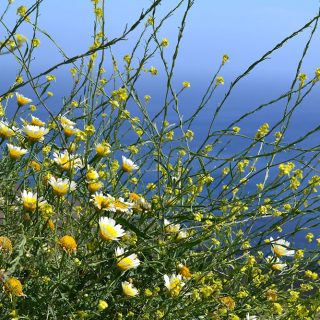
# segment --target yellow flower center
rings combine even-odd
[[[102,225],[100,229],[100,234],[103,239],[107,240],[111,240],[115,239],[118,235],[118,233],[116,229],[112,226],[108,225]]]
[[[54,185],[52,186],[53,190],[56,195],[61,196],[65,195],[68,191],[68,185],[66,184],[62,184],[64,185]]]
[[[36,210],[37,200],[36,198],[30,197],[25,197],[23,200],[23,206],[25,210],[30,211],[32,212]]]
[[[128,209],[129,207],[128,205],[118,200],[115,200],[114,203],[114,205],[116,209],[121,209],[119,210],[124,209]]]
[[[15,296],[22,296],[24,295],[22,290],[22,286],[21,282],[17,279],[12,277],[7,280],[6,281],[4,285],[5,290],[9,293]]]
[[[275,254],[279,257],[284,256],[286,252],[286,248],[282,246],[277,245],[276,244],[273,248]]]
[[[122,259],[117,263],[117,265],[120,269],[124,271],[127,270],[128,270],[134,267],[134,262],[130,257],[126,257]]]

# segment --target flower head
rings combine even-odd
[[[31,125],[39,126],[41,127],[45,126],[45,122],[44,122],[38,118],[32,115],[31,116]]]
[[[139,168],[139,166],[135,165],[133,161],[129,159],[124,156],[122,156],[122,170],[125,172],[129,172],[129,173],[133,171],[134,170],[140,169]]]
[[[125,231],[123,230],[121,225],[116,225],[116,221],[114,219],[106,217],[101,217],[99,221],[100,232],[100,236],[105,240],[109,241],[110,240],[119,240],[125,233]]]
[[[72,236],[68,235],[66,235],[62,237],[58,240],[59,245],[68,253],[75,253],[77,249],[77,244],[75,240]]]
[[[179,233],[180,229],[180,224],[174,224],[169,221],[170,220],[164,219],[164,223],[165,231],[166,233],[170,233],[174,234]]]
[[[44,136],[49,132],[49,129],[47,128],[42,127],[34,125],[26,125],[22,128],[25,133],[29,141],[35,142],[44,140]]]
[[[11,144],[7,144],[7,146],[10,158],[14,159],[15,160],[21,157],[29,151],[26,149],[22,149],[21,147],[15,146]]]
[[[123,271],[138,267],[140,265],[140,261],[135,253],[125,257],[123,257],[125,253],[125,252],[123,248],[117,247],[116,251],[115,252],[117,259],[118,257],[117,267]]]
[[[104,142],[97,144],[95,149],[98,156],[102,157],[107,155],[110,154],[111,150],[110,149],[110,144],[107,143],[107,142]]]
[[[10,277],[5,281],[4,286],[5,291],[14,296],[24,296],[23,289],[21,282],[16,278],[12,277]]]
[[[290,242],[286,241],[283,239],[274,240],[272,237],[270,237],[271,249],[274,254],[278,257],[287,256],[293,256],[295,252],[294,250],[288,250],[289,245],[290,247]]]
[[[122,282],[122,286],[123,292],[126,296],[133,297],[139,294],[138,290],[133,286],[133,284],[126,281],[124,282]]]
[[[182,276],[180,274],[176,275],[177,274],[173,274],[169,277],[166,273],[164,276],[164,278],[165,286],[171,294],[175,295],[175,296],[179,295],[180,292],[182,288],[185,284],[182,280]]]
[[[14,127],[10,128],[7,122],[0,121],[0,137],[4,139],[7,139],[15,135],[15,131],[18,130]]]
[[[68,178],[64,179],[60,178],[56,179],[55,177],[51,176],[48,181],[52,188],[54,193],[59,196],[64,196],[70,189],[70,191],[74,191],[76,187],[76,183],[73,181],[70,182]]]
[[[68,152],[68,150],[63,151],[65,152],[60,153],[56,153],[56,151],[53,155],[54,159],[54,161],[62,170],[66,171],[70,171],[74,169],[78,169],[83,167],[83,165],[82,161],[78,155],[73,155]]]
[[[43,206],[46,202],[47,201],[42,201],[42,197],[38,199],[37,193],[32,193],[34,192],[24,190],[21,194],[21,198],[23,206],[26,211],[33,212],[36,210],[38,204],[39,207]]]
[[[112,199],[114,197],[108,196],[110,195],[104,196],[102,192],[98,193],[97,191],[96,193],[92,195],[90,200],[95,206],[97,208],[100,210],[112,211],[115,212],[115,210]]]
[[[32,102],[32,100],[24,96],[23,95],[16,92],[16,99],[19,107],[23,106]]]
[[[4,236],[0,236],[0,251],[3,252],[8,253],[12,252],[12,243],[10,239],[8,237]]]

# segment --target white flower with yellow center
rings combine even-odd
[[[109,143],[105,142],[97,144],[95,149],[97,154],[97,155],[102,157],[107,155],[111,153],[111,147]]]
[[[133,161],[129,159],[124,156],[122,156],[122,170],[125,172],[129,172],[129,173],[133,171],[134,170],[140,169],[139,168],[139,166],[135,165]]]
[[[178,232],[177,239],[180,240],[188,238],[188,234],[187,231],[183,230],[181,230]]]
[[[126,281],[124,282],[122,282],[122,286],[123,292],[126,296],[133,297],[139,294],[139,292],[133,285],[133,284]]]
[[[69,154],[68,150],[63,151],[65,152],[60,153],[54,152],[53,157],[54,157],[54,161],[62,170],[69,171],[73,169],[76,169],[84,167],[83,166],[82,160],[80,159],[78,155],[75,155]]]
[[[271,236],[269,241],[271,244],[271,249],[274,254],[278,257],[287,256],[293,256],[295,252],[294,250],[289,250],[288,247],[290,246],[290,242],[286,241],[283,239],[274,240]]]
[[[94,206],[100,210],[110,211],[114,212],[116,211],[114,207],[113,203],[109,196],[105,196],[102,192],[96,192],[96,193],[92,195],[90,201],[93,202]]]
[[[118,259],[117,266],[117,267],[123,271],[130,270],[128,269],[136,268],[140,265],[140,261],[135,253],[125,257],[123,257],[125,253],[124,249],[120,247],[117,247],[116,251],[115,249],[115,254]]]
[[[116,210],[122,212],[126,213],[130,213],[132,208],[133,208],[134,203],[123,201],[125,200],[121,197],[117,199],[115,199],[113,200],[113,204]]]
[[[33,125],[43,127],[45,126],[45,122],[44,122],[38,118],[32,115],[31,116],[31,125]]]
[[[125,231],[123,230],[121,225],[116,225],[116,221],[114,219],[106,217],[101,217],[99,221],[100,236],[105,240],[109,241],[112,240],[120,240],[118,239],[125,235]]]
[[[21,157],[27,153],[29,151],[26,149],[22,149],[21,147],[15,146],[11,144],[7,144],[7,146],[10,158],[15,159],[17,159]]]
[[[258,320],[258,317],[256,316],[250,316],[250,315],[248,312],[246,315],[246,320]]]
[[[37,206],[39,207],[43,206],[46,202],[47,201],[43,201],[42,198],[39,198],[38,200],[37,193],[32,193],[30,190],[29,192],[25,190],[21,193],[21,199],[23,206],[26,211],[33,212],[36,210]]]
[[[26,97],[21,94],[20,95],[17,91],[16,94],[16,99],[19,106],[19,107],[23,106],[32,102],[32,100]]]
[[[35,142],[44,140],[44,136],[49,132],[49,129],[47,128],[42,127],[34,125],[26,125],[22,128],[25,133],[29,141]]]
[[[76,188],[76,183],[73,181],[70,182],[70,180],[66,178],[64,179],[60,178],[56,179],[55,177],[51,176],[48,181],[52,188],[54,193],[59,196],[64,196],[69,191],[74,191]]]
[[[75,126],[65,125],[67,124],[62,124],[62,127],[64,131],[64,134],[68,137],[69,137],[76,134],[77,133],[79,129],[75,128],[73,127]]]
[[[277,257],[268,256],[266,259],[267,262],[271,264],[271,268],[276,271],[281,271],[285,268],[287,267],[286,263],[282,263],[282,261]]]
[[[76,123],[63,116],[62,115],[59,119],[60,122],[62,126],[64,125],[68,126],[72,126],[72,127],[76,125]]]
[[[174,224],[169,221],[170,220],[164,219],[164,225],[165,229],[164,227],[166,233],[170,233],[174,234],[179,233],[180,229],[180,224]]]
[[[0,121],[0,137],[4,139],[7,139],[15,135],[15,131],[17,131],[18,130],[14,127],[10,128],[7,122]]]
[[[173,293],[177,295],[179,294],[181,289],[185,284],[182,280],[182,276],[180,274],[176,275],[177,274],[173,274],[169,277],[166,273],[164,276],[165,287],[169,290],[168,291]]]

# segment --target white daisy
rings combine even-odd
[[[100,232],[100,236],[105,240],[109,241],[110,240],[119,240],[125,233],[125,231],[123,230],[121,225],[116,225],[116,221],[114,219],[106,217],[101,217],[99,221]]]

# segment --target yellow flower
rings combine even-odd
[[[41,167],[40,163],[39,163],[36,161],[32,160],[30,163],[30,167],[31,166],[33,170],[38,171],[42,170],[41,169]]]
[[[9,128],[8,124],[9,123],[0,121],[0,137],[4,139],[7,139],[15,135],[15,131],[17,130],[15,127]]]
[[[49,129],[38,126],[30,125],[25,125],[23,128],[23,130],[27,136],[28,140],[32,142],[42,141],[44,140],[44,136],[49,132]]]
[[[104,309],[108,308],[108,303],[104,300],[99,300],[98,306],[98,310],[101,311],[106,310]]]
[[[7,144],[9,154],[10,158],[15,159],[17,159],[21,157],[29,151],[25,149],[20,148],[22,147],[15,146],[11,144]]]
[[[99,175],[97,171],[91,168],[87,171],[86,175],[86,179],[90,181],[94,181],[98,179],[99,179]]]
[[[221,303],[225,305],[226,306],[228,310],[234,310],[235,306],[235,302],[233,298],[229,296],[225,296],[225,297],[220,298]]]
[[[125,172],[129,172],[129,173],[133,171],[134,170],[140,169],[139,168],[139,166],[135,165],[133,161],[129,159],[124,156],[122,156],[122,170]]]
[[[60,178],[56,179],[55,177],[51,176],[48,181],[52,188],[54,193],[59,196],[64,196],[70,189],[70,191],[74,191],[76,188],[76,183],[73,181],[70,182],[68,179],[64,179]]]
[[[23,106],[32,102],[32,100],[24,96],[23,95],[16,92],[16,99],[19,107]]]
[[[11,277],[5,281],[4,286],[5,291],[14,296],[24,296],[22,285],[20,281],[17,278]]]
[[[104,142],[97,144],[95,149],[98,156],[105,156],[109,154],[110,154],[111,150],[110,149],[110,144],[107,143],[107,142]]]
[[[26,211],[33,212],[36,210],[38,204],[39,207],[43,206],[46,202],[47,201],[43,201],[42,198],[39,198],[38,200],[37,193],[27,192],[29,191],[24,190],[21,194],[21,198],[23,206],[23,207]]]
[[[224,85],[224,78],[221,76],[217,76],[216,81],[216,85]]]
[[[169,42],[167,38],[163,38],[160,44],[160,45],[164,47],[168,47],[169,46]]]
[[[138,290],[133,286],[133,284],[126,281],[124,282],[122,282],[122,286],[123,292],[126,296],[133,297],[139,294]]]
[[[99,221],[100,233],[100,235],[103,239],[108,241],[113,240],[119,240],[124,234],[125,236],[125,231],[123,230],[121,225],[116,225],[116,221],[111,218],[105,217],[101,217]]]
[[[189,278],[191,277],[191,273],[189,269],[186,265],[180,264],[178,266],[178,270],[179,274],[180,274],[185,278]]]
[[[40,44],[40,39],[36,38],[32,40],[32,46],[34,47],[38,47]]]
[[[118,246],[115,252],[116,257],[118,258],[117,267],[123,271],[130,270],[128,269],[136,268],[140,265],[140,261],[137,256],[136,254],[132,254],[126,257],[122,257],[125,253],[124,249],[119,247]]]
[[[68,253],[75,253],[77,249],[77,244],[75,240],[72,236],[66,235],[62,237],[58,240],[59,245]]]
[[[93,182],[90,181],[88,184],[88,189],[90,193],[94,193],[99,190],[104,186],[103,182],[99,181]]]
[[[185,81],[182,83],[183,87],[184,88],[190,88],[191,85],[190,82]]]
[[[0,251],[7,253],[13,252],[12,251],[12,243],[10,239],[8,237],[4,236],[0,236]]]

